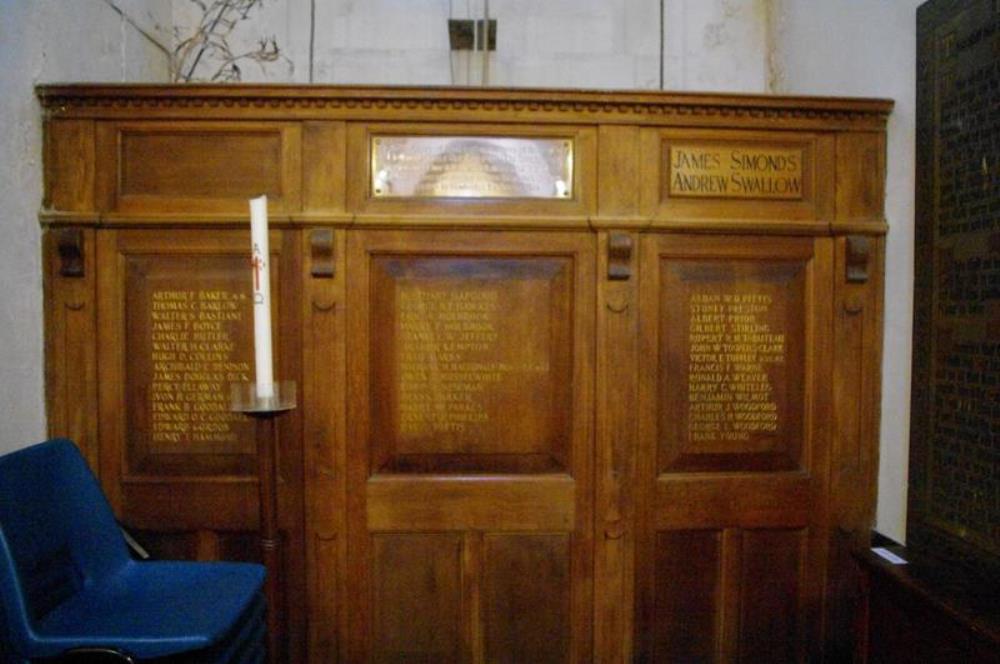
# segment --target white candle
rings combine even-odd
[[[251,232],[251,259],[253,286],[254,340],[255,354],[256,382],[257,397],[262,399],[273,398],[273,369],[269,267],[269,255],[267,205],[267,197],[263,195],[250,200]]]

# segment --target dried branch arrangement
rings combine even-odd
[[[286,62],[290,70],[293,66],[290,60],[284,56],[273,36],[259,39],[256,48],[241,52],[234,52],[230,44],[230,39],[239,24],[251,17],[253,11],[263,5],[264,0],[189,0],[200,8],[201,17],[192,34],[184,37],[178,32],[171,65],[171,77],[176,82],[238,82],[243,79],[240,64],[255,63],[264,71],[267,64],[282,61]]]

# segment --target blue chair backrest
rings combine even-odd
[[[107,578],[128,562],[128,554],[113,514],[96,480],[75,445],[67,439],[55,439],[0,457],[0,616],[6,616],[8,638],[15,642],[26,642],[32,624],[83,587]]]

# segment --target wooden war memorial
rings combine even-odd
[[[247,199],[268,194],[276,378],[297,381],[299,407],[277,420],[278,517],[282,539],[283,631],[289,662],[837,662],[853,649],[854,612],[861,588],[850,550],[867,544],[874,506],[882,325],[886,101],[656,93],[268,86],[81,86],[39,87],[45,122],[45,266],[47,394],[50,432],[79,442],[122,521],[161,557],[255,559],[258,512],[253,422],[229,409],[230,384],[253,380]]]

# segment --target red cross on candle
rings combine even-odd
[[[260,291],[260,271],[264,264],[262,257],[257,253],[254,254],[251,260],[251,265],[253,269],[254,281],[254,291]]]

